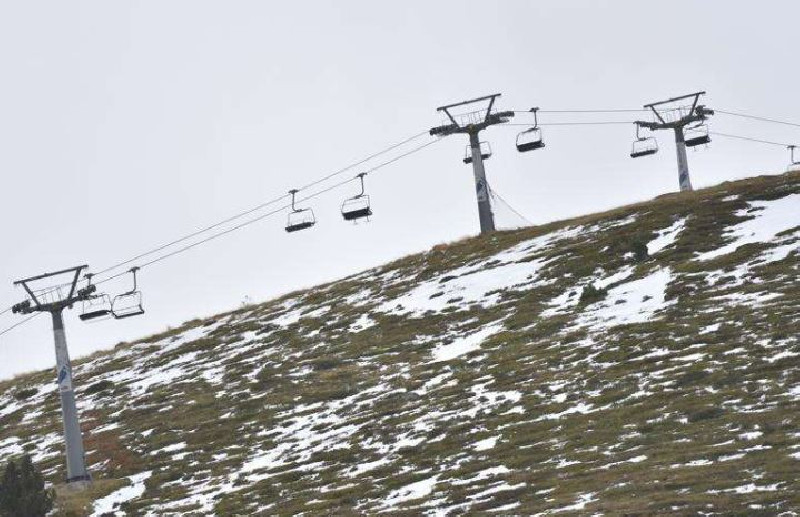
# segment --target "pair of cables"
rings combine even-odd
[[[193,249],[286,211],[292,205],[288,202],[290,195],[284,194],[244,210],[224,219],[144,251],[107,267],[94,274],[93,278],[102,277],[92,282],[96,285],[106,283],[129,273],[130,269],[113,273],[123,267],[135,265],[140,269],[150,266],[187,252]],[[309,191],[347,172],[366,165],[370,173],[374,173],[423,150],[438,142],[440,138],[432,139],[413,147],[374,165],[368,165],[380,157],[402,148],[428,135],[428,131],[423,131],[407,138],[298,188],[298,192]],[[296,201],[303,202],[312,200],[358,179],[349,178],[311,192]],[[35,314],[0,331],[1,336],[31,320],[40,313]],[[70,284],[61,284],[48,287],[43,290],[45,294]],[[0,311],[0,316],[13,311],[11,306]]]

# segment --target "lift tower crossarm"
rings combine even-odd
[[[689,175],[688,162],[686,154],[686,143],[684,135],[684,128],[691,124],[704,122],[708,116],[713,115],[714,111],[699,104],[699,98],[707,93],[703,91],[694,93],[676,97],[661,101],[644,105],[643,107],[652,111],[657,121],[653,122],[639,121],[634,122],[639,127],[647,128],[652,131],[665,130],[669,129],[674,131],[679,174],[679,183],[681,192],[693,190]],[[692,99],[690,107],[686,113],[687,106],[677,107],[679,117],[675,120],[666,120],[656,107],[683,101],[687,99]]]
[[[651,108],[653,107],[676,102],[686,99],[695,97],[695,105],[699,97],[707,93],[704,91],[694,93],[685,95],[671,98],[667,100],[657,102],[644,105],[645,108]]]
[[[514,116],[514,112],[508,111],[492,113],[497,98],[502,95],[498,93],[452,104],[438,107],[436,111],[445,113],[451,123],[433,128],[429,131],[432,136],[447,136],[455,134],[468,134],[470,154],[464,163],[472,163],[477,196],[481,233],[495,232],[495,224],[491,208],[488,183],[486,177],[479,137],[479,132],[490,126],[507,122]],[[471,119],[467,117],[466,123],[460,123],[451,111],[454,108],[465,106],[488,101],[485,114],[479,122],[476,116]],[[466,115],[474,115],[474,112]]]
[[[94,286],[76,292],[78,280],[81,272],[89,266],[82,265],[67,269],[35,276],[16,281],[12,284],[22,286],[35,304],[32,308],[29,304],[22,303],[14,306],[19,308],[15,312],[26,314],[34,312],[39,312],[63,309],[72,305],[76,302],[88,299],[96,287]],[[47,304],[42,304],[34,292],[28,284],[51,277],[62,275],[68,273],[75,273],[70,283],[70,290],[68,295],[64,299]]]

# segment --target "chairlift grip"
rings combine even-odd
[[[121,294],[126,295],[134,294],[137,290],[137,276],[136,272],[140,270],[140,266],[134,266],[128,271],[132,274],[133,278],[133,285],[132,289],[124,293]]]
[[[361,188],[361,193],[354,197],[359,198],[365,195],[365,189],[364,178],[368,173],[366,172],[362,172],[357,175],[357,176],[360,180]]]
[[[538,116],[537,114],[540,108],[538,107],[532,107],[529,111],[533,113],[534,115],[534,125],[532,129],[537,129],[538,127]]]
[[[299,211],[295,206],[295,195],[300,191],[297,189],[292,189],[288,191],[292,198],[291,204],[291,208],[293,212],[297,212]]]

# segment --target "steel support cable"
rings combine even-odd
[[[37,312],[26,318],[6,328],[0,332],[0,336],[1,336],[13,330],[18,327],[23,325],[27,323],[38,316],[42,314],[41,312]]]
[[[142,268],[162,261],[174,256],[181,254],[201,245],[265,219],[270,216],[281,213],[292,206],[288,204],[269,212],[212,235],[208,237],[139,265]],[[438,142],[442,138],[438,138],[401,154],[371,168],[370,172],[378,170],[396,162],[403,158],[420,151]],[[313,199],[344,185],[357,180],[354,178],[350,178],[308,195],[297,201],[302,202]],[[36,313],[31,316],[1,331],[0,336],[26,323],[42,313]],[[95,282],[98,285],[128,274],[128,270]]]
[[[631,113],[648,112],[651,110],[643,109],[609,109],[591,110],[587,109],[575,110],[548,110],[538,109],[537,113],[550,113],[554,114],[563,113]],[[529,114],[533,112],[529,110],[520,111],[515,110],[514,113],[521,114]]]
[[[289,194],[284,194],[220,221],[195,231],[179,238],[163,244],[94,273],[94,276],[99,276],[154,254],[208,232],[261,210],[282,200],[288,198]],[[300,187],[298,191],[306,190],[345,172],[368,162],[428,134],[428,130],[411,136],[386,148],[312,182]],[[60,284],[52,287],[56,289],[70,284]],[[126,271],[111,277],[116,278],[127,273]]]
[[[789,147],[791,144],[777,142],[758,139],[736,135],[729,134],[716,132],[709,132],[711,135],[737,139],[759,143],[784,147]]]
[[[184,236],[156,247],[126,260],[117,263],[95,273],[95,275],[100,275],[129,264],[195,237],[203,234],[277,203],[288,197],[288,193],[265,202],[206,227],[202,228]],[[392,151],[428,133],[426,130],[405,139],[371,155],[299,188],[298,191],[306,190],[354,168],[364,164],[377,157]]]
[[[576,121],[572,122],[563,122],[541,123],[537,125],[541,127],[552,126],[571,126],[594,125],[619,125],[623,124],[628,125],[634,124],[634,121],[610,121],[588,122],[579,122]],[[528,123],[529,124],[517,123],[505,123],[498,126],[499,127],[507,126],[516,127],[530,127],[534,124]]]
[[[528,226],[532,226],[534,224],[518,211],[509,203],[495,190],[490,187],[490,193],[500,201],[516,215],[524,221]]]
[[[759,116],[751,115],[743,113],[720,110],[715,110],[716,114],[717,113],[745,118],[766,122],[790,126],[795,127],[800,127],[800,124],[796,123],[778,120]]]
[[[149,266],[185,252],[223,236],[256,223],[276,214],[281,213],[292,206],[290,204],[286,204],[280,207],[243,222],[232,227],[213,234],[205,238],[160,256],[156,258],[137,265],[141,268]],[[370,172],[376,171],[424,149],[441,140],[441,138],[438,138],[416,147],[371,168]],[[347,179],[296,200],[298,202],[303,202],[313,199],[344,185],[351,182],[356,181],[357,178],[349,178]],[[95,285],[99,285],[128,274],[127,270],[95,282]]]

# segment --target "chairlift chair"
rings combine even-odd
[[[291,210],[288,216],[285,230],[290,233],[310,228],[316,223],[316,220],[312,209],[309,208],[303,209],[296,208],[295,203],[295,196],[299,191],[295,189],[289,191],[292,197]]]
[[[491,157],[492,153],[491,147],[488,142],[480,142],[480,147],[481,157],[483,161]],[[468,164],[472,164],[472,150],[470,145],[467,145],[465,154],[465,158],[463,159],[463,163]]]
[[[109,318],[113,315],[112,310],[112,301],[109,295],[101,293],[90,297],[82,302],[82,309],[79,318],[82,321],[98,321]],[[92,274],[88,272],[85,276],[87,283],[87,290],[93,291],[95,287],[91,282]]]
[[[368,217],[372,215],[369,196],[365,194],[364,179],[365,173],[361,173],[356,176],[360,179],[361,187],[361,192],[357,195],[347,199],[342,203],[341,210],[343,218],[347,221],[356,221],[362,218]]]
[[[123,319],[144,314],[145,313],[142,302],[142,295],[137,286],[137,271],[141,268],[137,267],[133,267],[129,271],[132,275],[133,281],[133,285],[131,289],[114,297],[112,301],[112,313],[115,319]]]
[[[518,152],[528,152],[546,147],[543,139],[541,130],[538,126],[538,118],[537,113],[539,108],[537,107],[530,110],[534,115],[534,125],[530,128],[518,134],[516,141],[516,145]]]
[[[630,155],[632,158],[636,158],[656,154],[659,150],[657,141],[653,136],[645,137],[640,135],[640,126],[636,123],[636,139],[633,143]]]
[[[685,147],[693,147],[701,145],[709,144],[711,141],[707,125],[702,123],[698,125],[687,129],[685,137]]]

